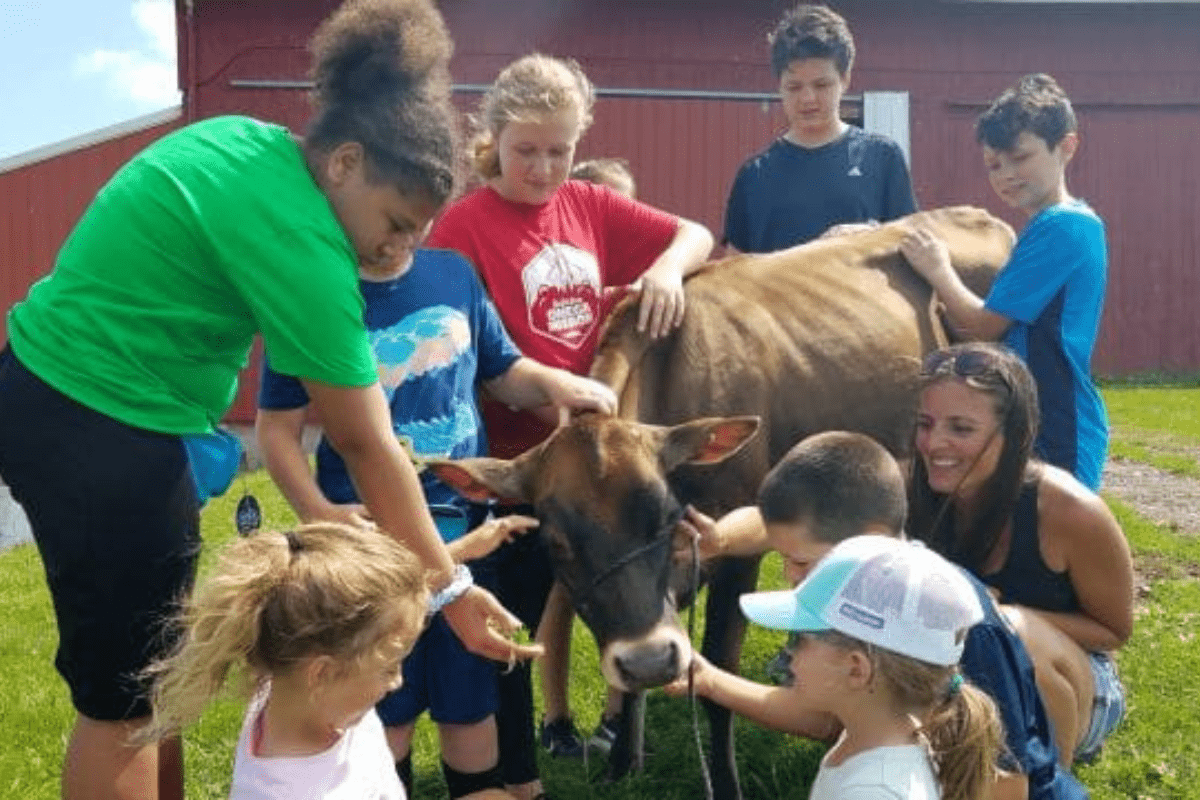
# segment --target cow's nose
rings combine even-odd
[[[623,652],[615,660],[623,681],[630,689],[637,690],[661,686],[673,681],[679,676],[681,669],[680,650],[674,641],[647,642]]]

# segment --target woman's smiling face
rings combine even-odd
[[[990,395],[956,378],[948,378],[931,384],[921,392],[916,425],[915,445],[927,471],[930,488],[936,492],[966,498],[974,496],[996,470],[1005,440],[999,429],[1001,422]]]

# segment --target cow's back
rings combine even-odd
[[[632,303],[617,309],[601,345],[592,374],[618,389],[623,415],[656,424],[674,424],[704,416],[759,415],[763,422],[759,438],[741,454],[717,469],[684,470],[674,478],[681,497],[713,513],[752,501],[762,476],[793,444],[811,433],[832,429],[854,430],[873,436],[897,455],[905,452],[914,411],[916,381],[922,354],[946,342],[946,334],[932,308],[932,291],[897,252],[904,225],[893,223],[870,231],[817,241],[775,253],[737,256],[714,262],[685,283],[688,308],[681,328],[655,343],[636,333],[636,308]],[[1011,228],[982,211],[959,208],[921,214],[949,241],[957,269],[981,292],[1007,257],[1012,241]]]

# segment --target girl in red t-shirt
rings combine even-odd
[[[593,87],[576,62],[534,54],[519,59],[503,69],[482,99],[473,150],[474,166],[483,184],[446,209],[432,229],[426,244],[458,250],[475,264],[509,332],[524,354],[546,364],[584,375],[589,371],[607,304],[605,290],[633,285],[641,291],[639,328],[658,338],[680,324],[684,313],[683,279],[705,262],[714,240],[705,226],[666,213],[596,184],[568,179],[578,139],[592,121]],[[561,727],[567,719],[565,679],[569,649],[570,611],[557,608],[540,620],[553,580],[542,544],[534,537],[524,537],[498,552],[499,597],[533,629],[542,621],[541,639],[548,647],[543,672],[552,677],[545,696],[547,727]],[[532,749],[532,700],[527,666],[501,678],[500,745],[505,781],[520,799],[536,797],[542,790]],[[551,430],[550,422],[529,412],[515,412],[485,400],[483,416],[493,455],[511,458],[540,443]]]

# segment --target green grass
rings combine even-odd
[[[1100,760],[1076,771],[1096,799],[1149,798],[1160,800],[1200,797],[1200,695],[1200,647],[1194,638],[1200,627],[1200,540],[1143,520],[1118,501],[1109,499],[1130,541],[1147,586],[1139,601],[1134,635],[1117,660],[1130,693],[1131,710],[1127,721],[1110,739]],[[74,714],[52,664],[56,635],[40,562],[33,546],[22,546],[0,556],[0,597],[5,621],[0,632],[0,797],[27,800],[56,799],[65,736]],[[552,795],[564,798],[683,800],[703,796],[687,701],[653,693],[648,702],[648,735],[654,752],[644,773],[609,786],[598,779],[604,763],[542,759],[543,777]],[[1137,439],[1148,457],[1163,458],[1200,446],[1200,389],[1107,387],[1104,391],[1116,432],[1113,452]],[[736,730],[742,786],[749,798],[805,798],[822,750],[821,746],[765,731],[739,719]],[[212,800],[226,797],[233,749],[241,717],[240,702],[225,699],[212,707],[185,738],[189,799]],[[572,652],[571,702],[581,730],[590,731],[598,721],[605,689],[596,669],[596,650],[591,636],[577,623]],[[418,798],[444,797],[433,728],[424,722],[419,726],[415,752]],[[243,487],[239,480],[227,497],[212,501],[203,518],[206,551],[200,569],[207,570],[214,549],[232,536],[233,506]],[[746,641],[742,673],[762,680],[764,664],[783,641],[780,634],[752,627]],[[293,516],[264,475],[257,472],[247,483],[263,504],[268,527],[291,525]],[[782,586],[779,559],[770,557],[764,563],[762,586]]]
[[[1200,478],[1200,462],[1196,459],[1200,452],[1200,387],[1186,386],[1151,387],[1139,386],[1108,386],[1102,390],[1113,431],[1112,456],[1149,464],[1178,475]]]

